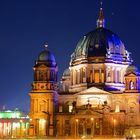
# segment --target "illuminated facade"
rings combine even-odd
[[[4,111],[0,111],[0,138],[8,138],[6,137],[13,138],[18,138],[16,137],[20,138],[28,136],[29,121],[29,117],[20,111],[16,109],[15,111],[9,111],[11,110]]]
[[[64,71],[62,78],[60,87],[57,86],[57,76],[58,68],[54,57],[48,50],[47,45],[45,46],[45,50],[40,53],[34,67],[34,80],[32,84],[32,89],[29,94],[31,99],[30,111],[29,115],[33,121],[30,122],[29,135],[32,136],[65,136],[78,138],[79,137],[93,137],[97,135],[136,135],[140,134],[140,102],[139,98],[140,82],[140,74],[137,69],[133,64],[130,54],[126,49],[123,43],[117,35],[105,27],[105,20],[103,15],[102,2],[101,2],[99,18],[97,20],[97,28],[83,36],[78,43],[75,50],[71,56],[69,68]]]

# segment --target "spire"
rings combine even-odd
[[[100,0],[100,9],[99,16],[97,20],[97,28],[103,27],[104,29],[105,25],[105,21],[103,13],[103,4],[102,0]]]

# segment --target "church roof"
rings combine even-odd
[[[136,75],[140,75],[139,71],[137,67],[133,65],[131,65],[127,67],[126,71],[126,75],[128,75],[132,73]]]
[[[64,70],[63,76],[70,76],[70,69],[68,68]]]
[[[51,61],[55,62],[55,58],[53,54],[49,51],[47,50],[45,50],[41,52],[38,57],[38,60],[43,61]]]
[[[39,53],[41,54],[39,54],[36,62],[36,66],[39,65],[43,65],[41,64],[48,66],[48,67],[52,67],[57,65],[56,62],[54,55],[48,50],[48,46],[46,43],[44,46],[44,50]]]
[[[111,31],[105,28],[101,27],[102,28],[97,28],[94,30],[88,33],[81,38],[78,43],[74,52],[71,56],[71,66],[76,60],[80,59],[84,59],[83,58],[88,60],[88,58],[95,57],[101,57],[108,58],[119,61],[130,61],[129,58],[128,54],[123,43],[119,37],[118,35]]]

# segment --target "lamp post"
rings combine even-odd
[[[94,118],[91,118],[91,131],[92,129],[91,137],[93,137],[94,133],[94,128],[93,124]]]
[[[115,137],[116,134],[116,119],[113,119],[113,133]]]
[[[76,122],[75,127],[75,138],[77,138],[78,134],[78,124],[79,120],[77,119],[74,121]]]
[[[26,137],[26,128],[24,128],[23,131],[24,132],[23,136]]]
[[[23,120],[20,120],[20,137],[22,137],[22,124]]]

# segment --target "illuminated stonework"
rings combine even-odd
[[[29,135],[32,136],[47,136],[45,135],[53,136],[54,134],[54,103],[56,94],[57,84],[57,64],[56,64],[54,56],[49,52],[45,44],[45,50],[40,53],[33,69],[34,71],[34,80],[32,84],[32,90],[29,94],[31,98],[31,102],[30,111],[29,115],[31,119],[30,124]]]
[[[119,37],[111,31],[105,28],[105,20],[103,16],[103,10],[101,6],[99,19],[97,21],[97,28],[83,36],[78,43],[75,50],[71,56],[69,68],[64,71],[59,89],[57,83],[57,65],[54,56],[46,49],[42,52],[40,54],[34,66],[34,80],[32,84],[32,89],[29,94],[31,98],[31,103],[29,116],[31,117],[32,121],[30,122],[29,135],[32,136],[61,136],[79,138],[91,138],[97,135],[114,135],[112,136],[121,135],[140,135],[140,101],[139,103],[140,95],[139,91],[140,89],[140,74],[135,66],[132,65],[133,62],[128,51],[126,50],[125,46]]]

